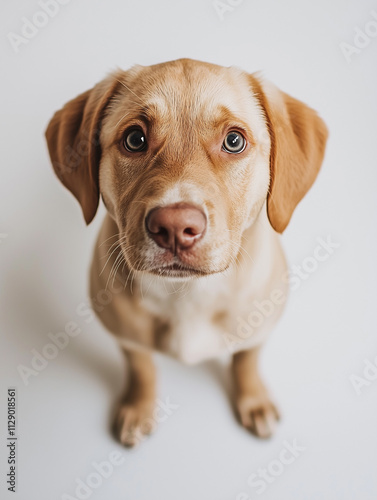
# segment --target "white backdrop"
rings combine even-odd
[[[215,5],[211,0],[67,1],[65,5],[51,1],[48,15],[35,0],[1,1],[1,181],[0,185],[1,347],[1,498],[47,500],[64,498],[198,500],[296,499],[375,500],[377,493],[377,382],[371,366],[364,377],[366,362],[377,363],[376,320],[377,97],[377,3],[370,1],[279,1],[225,0]],[[159,355],[159,397],[178,406],[151,437],[133,451],[123,450],[109,434],[110,409],[121,392],[126,372],[114,341],[96,320],[86,322],[75,310],[86,298],[88,267],[95,236],[103,216],[103,208],[89,227],[85,226],[77,201],[57,181],[50,166],[43,134],[50,116],[68,100],[92,86],[117,66],[126,69],[136,63],[146,65],[187,56],[223,65],[237,65],[251,72],[258,70],[284,90],[318,110],[329,126],[330,138],[323,168],[313,189],[298,208],[282,240],[291,266],[303,264],[313,253],[320,238],[329,238],[337,244],[332,253],[299,283],[298,289],[292,292],[286,313],[263,352],[263,370],[284,417],[273,439],[259,442],[236,423],[226,395],[229,381],[216,362],[187,368]],[[33,348],[40,352],[49,340],[48,333],[57,334],[71,320],[78,324],[82,332],[25,385],[19,376],[18,365],[31,366]],[[7,493],[6,387],[18,388],[17,493]],[[109,478],[94,475],[96,463],[107,461],[114,450],[122,453]],[[296,441],[300,450],[291,464],[277,465],[282,450]],[[266,467],[270,478],[257,488],[249,479]],[[93,484],[92,490],[75,492],[80,480]],[[358,392],[354,387],[356,376],[365,379]]]

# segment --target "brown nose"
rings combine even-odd
[[[205,231],[206,227],[206,218],[203,212],[194,206],[187,204],[176,204],[154,209],[150,211],[146,219],[146,226],[150,236],[159,246],[170,250],[175,254],[177,249],[189,249],[201,238]]]

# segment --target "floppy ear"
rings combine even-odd
[[[272,226],[277,232],[282,233],[288,225],[293,212],[297,205],[312,185],[319,171],[324,155],[328,132],[326,125],[314,110],[303,103],[282,92],[270,84],[264,86],[254,74],[252,78],[252,88],[265,114],[271,140],[270,163],[270,186],[267,201],[267,210],[269,219]]]
[[[81,205],[86,223],[89,224],[95,216],[99,201],[99,190],[98,173],[101,151],[99,139],[101,123],[105,109],[116,90],[119,81],[112,76],[97,85],[92,89],[82,94],[70,101],[60,110],[55,113],[48,126],[45,133],[51,160],[55,172],[65,187],[69,189],[77,199]]]

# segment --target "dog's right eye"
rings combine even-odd
[[[130,152],[139,152],[145,149],[147,145],[146,138],[143,130],[137,128],[126,132],[124,138],[123,144],[126,150]]]
[[[246,145],[246,141],[242,134],[236,131],[232,131],[227,134],[227,135],[224,140],[223,144],[222,149],[228,153],[236,154],[240,153],[245,150]]]

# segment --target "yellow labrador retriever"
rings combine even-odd
[[[242,424],[258,436],[269,437],[279,415],[258,373],[257,363],[259,350],[283,310],[287,289],[285,260],[278,234],[284,231],[296,206],[314,182],[323,159],[328,130],[315,111],[260,78],[240,70],[186,59],[147,67],[137,66],[128,71],[117,71],[91,89],[66,104],[50,121],[46,134],[51,161],[60,180],[80,202],[86,223],[90,223],[96,213],[101,194],[107,212],[95,249],[91,272],[91,296],[95,297],[106,290],[111,292],[111,301],[95,309],[104,326],[116,336],[129,362],[129,386],[118,411],[115,425],[118,438],[124,445],[134,445],[147,430],[154,414],[156,377],[151,351],[160,350],[186,363],[195,363],[231,352],[236,406]]]

